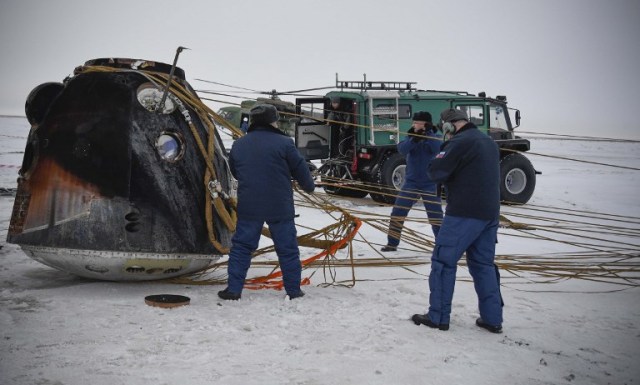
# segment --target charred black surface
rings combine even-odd
[[[129,196],[130,157],[129,137],[132,125],[131,112],[135,95],[130,88],[135,83],[132,75],[92,73],[78,76],[69,81],[65,88],[52,105],[42,125],[37,129],[37,134],[41,156],[51,156],[65,169],[82,179],[98,187],[101,194],[109,198]]]
[[[8,240],[14,243],[43,246],[99,250],[210,254],[219,254],[208,239],[205,212],[205,196],[208,192],[204,185],[205,163],[186,121],[178,109],[168,115],[149,111],[138,102],[136,94],[139,86],[149,80],[138,72],[92,72],[82,73],[69,80],[50,106],[39,127],[33,132],[29,141],[35,161],[31,168],[36,169],[38,163],[51,158],[55,165],[73,176],[72,181],[78,180],[81,187],[96,191],[83,214],[58,219],[53,213],[61,210],[52,204],[47,208],[48,226],[23,232],[10,232]],[[184,149],[183,157],[172,161],[163,160],[156,148],[158,137],[164,133],[170,133],[181,139]],[[225,191],[229,191],[226,161],[217,155],[214,162]],[[232,234],[218,224],[215,235],[223,245],[228,246]],[[205,141],[207,130],[194,111],[190,111],[196,130]],[[155,62],[155,70],[169,70],[169,66]],[[184,80],[184,72],[176,68],[176,74]],[[87,62],[99,65],[103,58]],[[58,202],[59,197],[45,201]],[[55,188],[53,179],[50,188]]]
[[[53,101],[60,93],[64,87],[62,83],[53,82],[49,82],[36,86],[30,93],[27,98],[25,105],[25,111],[27,119],[32,126],[41,123]]]

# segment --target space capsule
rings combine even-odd
[[[108,280],[148,280],[174,277],[203,269],[228,251],[235,224],[235,185],[229,170],[224,145],[216,128],[216,116],[203,104],[187,81],[182,68],[148,60],[105,58],[88,61],[62,82],[45,83],[36,87],[27,98],[26,114],[31,126],[19,175],[17,191],[7,238],[8,242],[18,244],[27,255],[49,266],[84,277]]]

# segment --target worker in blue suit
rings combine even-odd
[[[229,256],[228,269],[228,287],[217,294],[224,300],[240,300],[247,273],[251,263],[252,253],[257,249],[264,222],[268,225],[282,272],[284,287],[290,299],[301,297],[305,294],[300,288],[301,280],[301,264],[296,234],[292,179],[296,181],[302,190],[309,193],[314,191],[315,185],[307,164],[296,148],[292,139],[283,131],[278,128],[279,115],[275,107],[269,104],[259,104],[250,109],[250,124],[246,135],[236,140],[231,149],[229,161],[231,172],[238,181],[237,224]]]
[[[438,152],[441,140],[436,134],[436,130],[432,123],[432,117],[429,112],[421,111],[414,113],[412,127],[408,132],[408,136],[397,145],[398,152],[406,157],[405,180],[395,201],[391,214],[388,234],[387,245],[382,247],[381,251],[396,251],[399,244],[404,221],[415,202],[421,199],[426,211],[434,236],[438,235],[443,216],[441,200],[436,191],[436,184],[427,174],[427,166]]]
[[[447,192],[446,213],[436,241],[431,260],[429,308],[427,314],[416,314],[412,316],[413,323],[441,330],[449,330],[451,308],[456,276],[457,264],[463,253],[466,253],[467,263],[478,299],[480,317],[476,321],[476,325],[494,333],[502,333],[503,312],[498,269],[494,262],[500,206],[500,175],[498,146],[489,136],[481,132],[470,122],[466,113],[459,109],[448,109],[441,113],[445,135],[451,132],[451,139],[443,143],[439,152],[429,165],[428,173],[433,181],[444,184]]]

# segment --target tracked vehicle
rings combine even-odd
[[[412,123],[412,114],[418,111],[429,111],[436,121],[442,110],[449,108],[463,109],[479,129],[494,139],[500,148],[501,200],[508,204],[526,204],[534,192],[537,173],[531,163],[522,153],[530,150],[530,142],[515,135],[514,129],[520,125],[521,115],[519,110],[508,107],[506,96],[489,97],[482,91],[478,95],[456,91],[417,90],[414,82],[366,81],[366,75],[364,81],[341,81],[336,78],[336,89],[321,97],[295,99],[297,111],[300,117],[295,126],[295,139],[297,147],[308,161],[322,159],[322,165],[318,170],[326,192],[331,194],[355,197],[365,197],[368,193],[375,202],[392,203],[396,192],[403,185],[406,163],[404,158],[397,150],[397,143],[403,140]],[[327,119],[331,110],[331,100],[339,100],[339,109],[347,119],[343,126],[353,127],[354,135],[351,147],[346,154],[338,151],[340,138],[335,123]]]

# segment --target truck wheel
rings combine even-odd
[[[402,154],[396,153],[385,160],[381,168],[378,180],[379,187],[377,192],[370,194],[374,201],[384,203],[391,204],[395,202],[395,199],[405,180],[406,166],[406,162],[405,158]]]
[[[364,198],[370,192],[366,191],[360,190],[360,187],[353,187],[359,189],[355,189],[344,187],[324,186],[324,191],[332,195],[336,195],[348,197],[359,198]]]
[[[325,192],[332,195],[338,195],[347,197],[362,198],[366,196],[369,192],[357,186],[353,188],[349,188],[349,185],[345,184],[344,187],[340,187],[333,185],[328,185],[322,186]],[[346,165],[331,165],[329,170],[321,174],[325,177],[321,177],[321,181],[326,181],[330,183],[336,183],[337,180],[353,180],[345,166]]]
[[[536,176],[535,169],[527,158],[519,153],[513,153],[501,159],[500,164],[500,171],[501,175],[500,184],[500,194],[502,202],[506,204],[526,204],[534,192],[536,181]]]

